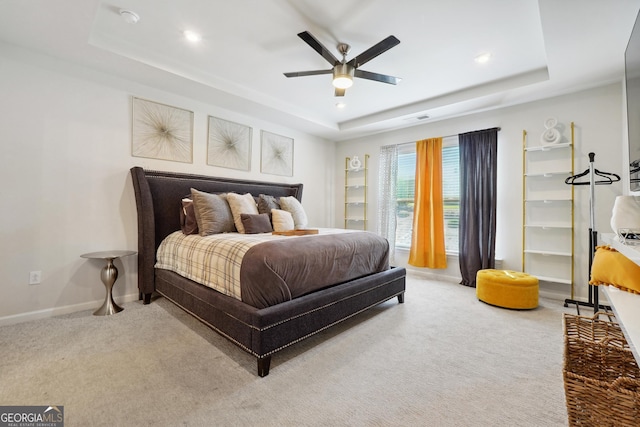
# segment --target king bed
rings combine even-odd
[[[198,236],[183,236],[185,219],[180,216],[185,196],[193,194],[192,189],[211,195],[250,194],[255,200],[266,195],[275,199],[292,198],[299,202],[302,196],[302,184],[275,183],[146,170],[140,167],[132,167],[131,172],[136,201],[138,225],[138,285],[140,298],[149,305],[153,292],[158,293],[186,311],[257,358],[258,376],[268,376],[272,354],[286,347],[394,297],[403,303],[405,288],[405,269],[389,267],[388,243],[373,233],[322,231],[317,235],[291,237],[266,233],[259,234],[221,233],[203,239],[233,240],[245,236],[252,241],[237,269],[238,290],[236,294],[202,284],[179,268],[167,267],[159,251],[172,237],[179,240],[202,239]],[[257,242],[258,236],[267,242]],[[184,253],[192,254],[191,248]]]

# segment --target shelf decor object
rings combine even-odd
[[[367,198],[368,184],[368,163],[369,155],[365,154],[364,159],[364,163],[356,156],[345,158],[345,194],[344,217],[344,228],[367,230],[368,224],[367,214],[368,206]]]
[[[250,170],[252,129],[251,127],[211,116],[209,116],[208,123],[208,144],[207,163],[208,165],[241,170],[246,171]]]
[[[617,234],[619,242],[620,242],[626,245],[631,245],[635,246],[640,245],[640,229],[619,228]]]
[[[358,157],[359,156],[355,156],[350,160],[349,165],[351,169],[351,170],[355,171],[359,170],[362,164]]]
[[[268,132],[263,130],[261,133],[261,173],[268,174],[286,176],[293,176],[293,149],[294,139]]]
[[[571,286],[571,296],[573,299],[574,264],[574,198],[573,187],[564,185],[565,178],[573,174],[574,164],[574,124],[571,122],[571,135],[570,142],[562,142],[563,138],[558,129],[560,127],[555,119],[546,119],[545,129],[537,145],[535,138],[529,146],[527,130],[523,130],[523,196],[522,271],[536,277],[541,281],[567,285]],[[550,129],[554,131],[547,135]]]
[[[193,112],[163,104],[133,97],[132,116],[132,156],[150,158],[188,163],[192,163],[193,149]]]
[[[561,142],[562,138],[560,131],[555,127],[559,124],[555,118],[550,118],[545,121],[545,126],[546,130],[541,134],[541,142],[543,145],[552,144],[556,144]]]

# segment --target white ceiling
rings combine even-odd
[[[297,0],[163,0],[3,0],[0,16],[0,40],[7,45],[16,45],[76,64],[158,87],[333,140],[342,140],[381,131],[558,95],[621,80],[624,71],[623,54],[640,5],[640,0]],[[403,78],[397,86],[357,78],[343,99],[334,97],[330,74],[286,79],[284,72],[332,68],[319,54],[296,35],[307,30],[338,57],[337,42],[351,44],[348,60],[392,34],[402,42],[364,65],[361,69]],[[137,24],[126,24],[118,13],[122,9],[134,10],[141,18]],[[188,44],[181,33],[188,29],[202,33],[203,41],[197,45]],[[476,64],[473,57],[489,51],[492,59],[486,64]],[[343,110],[335,107],[339,100],[347,104]],[[430,116],[420,122],[417,116]]]

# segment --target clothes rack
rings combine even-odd
[[[589,245],[590,254],[589,255],[589,268],[587,277],[590,277],[591,270],[597,244],[597,232],[595,229],[595,185],[609,185],[615,182],[620,181],[620,177],[614,173],[604,172],[600,171],[594,167],[595,152],[588,153],[589,159],[589,168],[579,174],[568,177],[565,181],[565,184],[572,185],[590,185],[590,204]],[[580,314],[580,306],[593,307],[595,314],[601,308],[608,310],[612,309],[608,306],[600,305],[599,298],[598,287],[593,285],[589,284],[588,302],[571,299],[566,299],[564,305],[566,308],[571,304],[575,304],[577,313]],[[585,181],[580,179],[588,175],[589,180]]]

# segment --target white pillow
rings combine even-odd
[[[283,210],[273,209],[271,210],[272,216],[272,220],[273,230],[277,232],[289,231],[294,229],[294,221],[292,215],[288,212]]]
[[[258,211],[256,203],[252,195],[248,193],[241,195],[234,193],[227,193],[226,198],[232,213],[235,226],[239,233],[245,234],[245,229],[241,218],[241,214],[257,215]]]
[[[293,218],[295,229],[303,229],[307,228],[308,224],[308,220],[305,212],[303,207],[299,201],[295,197],[291,196],[285,197],[280,197],[280,203],[281,209],[286,211],[290,213]]]

